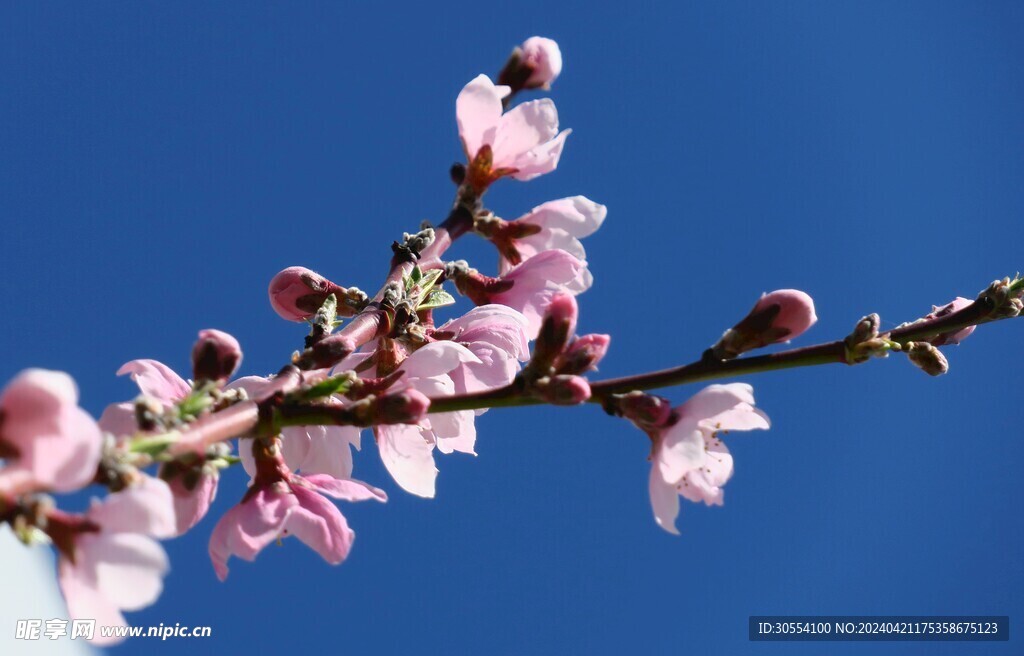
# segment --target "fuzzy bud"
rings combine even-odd
[[[666,398],[645,393],[641,391],[636,391],[612,397],[606,404],[605,408],[609,413],[626,418],[642,429],[646,430],[662,428],[668,425],[672,417],[673,408],[670,401]]]
[[[591,389],[586,379],[579,376],[567,375],[558,375],[548,378],[543,378],[537,381],[535,387],[538,397],[554,405],[578,405],[588,400],[591,395]]]
[[[411,388],[400,392],[392,393],[378,398],[376,402],[377,419],[375,423],[384,424],[416,424],[424,419],[431,403],[429,398],[419,391]]]
[[[817,320],[812,298],[804,292],[791,289],[783,289],[764,294],[747,316],[735,326],[725,332],[720,340],[710,349],[713,356],[719,359],[731,359],[747,351],[783,341],[788,341],[800,335],[813,325]]]
[[[555,371],[559,374],[582,374],[596,368],[597,363],[603,359],[607,352],[610,342],[610,336],[602,334],[588,334],[574,340],[556,360],[555,365]]]
[[[933,306],[933,311],[922,319],[929,320],[937,319],[948,316],[965,308],[971,305],[974,301],[961,297],[957,298],[943,306]],[[941,334],[927,340],[933,345],[938,346],[953,344],[958,344],[974,332],[975,326],[974,325],[955,331]]]
[[[903,347],[910,361],[916,366],[929,375],[934,376],[938,376],[947,373],[949,367],[946,358],[938,348],[927,342],[910,342]]]
[[[290,321],[305,321],[314,315],[331,293],[335,294],[339,301],[339,315],[346,316],[341,310],[344,305],[341,301],[349,296],[348,290],[330,281],[319,274],[303,267],[294,266],[286,268],[273,277],[268,288],[269,299],[274,310],[283,318]]]
[[[193,376],[196,381],[208,380],[223,385],[236,371],[242,360],[242,351],[238,342],[233,336],[222,331],[211,329],[201,331],[192,351]]]
[[[522,45],[515,48],[498,77],[498,84],[507,85],[515,92],[525,89],[548,89],[561,72],[562,66],[562,57],[558,43],[549,38],[534,36],[524,41]]]

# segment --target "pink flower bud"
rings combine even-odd
[[[735,326],[727,331],[719,341],[711,350],[714,356],[720,359],[733,358],[747,351],[783,341],[788,341],[800,335],[817,321],[813,301],[809,295],[799,290],[785,289],[764,294],[747,316]]]
[[[957,298],[941,307],[933,306],[933,311],[923,318],[927,320],[941,318],[954,313],[972,304],[974,301],[961,297]],[[950,344],[958,344],[969,336],[974,332],[976,326],[969,326],[954,332],[944,333],[932,338],[927,341],[936,346],[940,346]]]
[[[547,379],[543,379],[538,382],[537,389],[540,397],[551,404],[558,405],[576,405],[587,401],[591,395],[591,389],[586,379],[579,376],[567,375],[557,375]]]
[[[524,88],[550,88],[551,83],[558,77],[562,68],[562,56],[557,42],[548,38],[534,36],[526,40],[521,46],[522,56],[522,66],[530,70],[530,74],[524,85]]]
[[[377,423],[386,424],[417,424],[425,417],[430,405],[430,401],[428,397],[417,390],[411,388],[406,390],[380,397],[377,401]]]
[[[531,366],[538,372],[546,371],[560,354],[564,351],[574,333],[578,316],[578,307],[575,299],[572,295],[564,293],[557,293],[552,298],[542,321],[540,331],[537,337]]]
[[[662,428],[666,427],[672,417],[673,409],[670,401],[666,398],[645,393],[641,391],[636,391],[613,398],[611,411],[631,421],[640,428],[646,430]]]
[[[268,290],[269,297],[272,307],[282,318],[292,321],[303,321],[313,316],[330,294],[343,295],[346,290],[313,271],[302,267],[294,266],[282,270],[271,280]]]
[[[555,362],[555,371],[560,374],[581,374],[594,369],[607,352],[610,342],[610,336],[602,334],[588,334],[574,340]]]
[[[196,381],[207,380],[225,384],[238,367],[242,359],[242,352],[238,341],[231,335],[222,331],[214,329],[201,330],[192,351],[193,375]]]

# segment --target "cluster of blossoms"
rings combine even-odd
[[[960,342],[981,322],[1019,315],[1024,282],[998,280],[975,301],[960,298],[897,330],[880,334],[877,314],[865,317],[845,340],[768,356],[740,358],[745,352],[797,338],[817,321],[812,298],[796,289],[767,293],[695,363],[670,370],[594,383],[586,377],[609,351],[608,335],[577,335],[577,297],[594,283],[581,239],[592,235],[604,222],[607,208],[581,195],[545,202],[514,220],[503,220],[482,203],[489,186],[503,178],[527,181],[556,169],[568,136],[550,98],[511,105],[512,97],[523,90],[548,89],[561,71],[561,52],[553,41],[535,36],[516,48],[495,83],[483,74],[466,84],[456,100],[456,119],[466,161],[451,170],[458,192],[446,221],[395,242],[390,275],[374,298],[302,267],[289,267],[272,278],[269,301],[281,318],[310,325],[304,346],[276,376],[234,378],[243,358],[240,343],[223,331],[203,330],[193,348],[191,381],[153,360],[132,360],[116,373],[132,377],[142,395],[108,407],[97,422],[79,406],[76,384],[66,373],[38,370],[21,372],[0,394],[0,517],[25,543],[50,542],[59,554],[58,581],[72,618],[89,618],[110,626],[125,625],[122,613],[146,607],[159,597],[169,561],[159,542],[192,530],[210,510],[224,469],[240,463],[251,478],[248,487],[212,528],[208,550],[216,576],[226,579],[231,556],[251,561],[270,543],[293,535],[333,565],[345,560],[356,537],[335,501],[387,501],[386,492],[353,477],[353,455],[368,427],[384,466],[401,489],[424,498],[435,496],[438,454],[477,453],[476,418],[489,408],[505,405],[601,403],[608,413],[628,419],[651,439],[650,502],[658,525],[675,534],[680,497],[710,505],[723,504],[723,487],[732,475],[732,458],[722,438],[729,431],[769,428],[748,384],[710,385],[679,406],[641,390],[731,374],[827,362],[853,364],[900,350],[927,373],[943,373],[948,366],[938,347]],[[495,245],[499,263],[493,277],[443,255],[456,238],[475,233]],[[77,492],[91,486],[107,488],[107,496],[79,514],[57,508],[50,494]],[[457,303],[444,284],[448,283],[476,306],[440,324],[433,315]]]

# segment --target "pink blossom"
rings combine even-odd
[[[952,301],[943,306],[933,306],[933,311],[924,317],[924,319],[934,319],[947,316],[964,308],[975,302],[970,299],[958,297]],[[942,334],[928,340],[932,345],[937,346],[960,343],[974,332],[976,326],[972,325],[954,332]]]
[[[374,430],[382,461],[398,485],[410,493],[429,498],[434,496],[437,471],[432,452],[435,447],[445,455],[456,451],[475,455],[475,413],[471,410],[462,411],[433,414],[419,425],[377,425]],[[450,341],[438,341],[426,345],[411,353],[398,367],[405,374],[395,385],[407,386],[430,397],[449,396],[455,393],[456,387],[449,373],[470,364],[483,365],[483,361],[464,345]]]
[[[257,472],[252,484],[241,502],[226,513],[214,528],[209,545],[209,552],[217,577],[223,581],[228,575],[228,560],[232,555],[252,562],[261,550],[276,539],[294,535],[331,564],[339,564],[347,557],[355,536],[339,509],[323,496],[352,502],[373,499],[386,502],[387,497],[383,491],[353,479],[338,479],[324,474],[298,475],[289,471],[276,447],[265,459],[257,461]]]
[[[544,203],[508,224],[514,231],[533,233],[513,239],[507,246],[498,244],[503,256],[499,260],[499,272],[505,274],[514,266],[542,252],[556,249],[564,251],[581,261],[586,262],[586,253],[580,239],[590,236],[600,228],[607,214],[607,208],[582,196],[574,196]],[[585,288],[591,286],[590,271],[583,273]]]
[[[489,304],[474,308],[461,317],[449,321],[435,330],[432,336],[436,339],[447,339],[463,345],[480,361],[465,361],[447,373],[454,383],[455,392],[461,394],[495,388],[510,384],[521,367],[520,363],[529,359],[529,348],[526,333],[527,321],[521,313],[503,305]]]
[[[122,611],[139,610],[155,602],[162,590],[162,581],[169,568],[167,556],[155,538],[169,537],[176,532],[170,492],[164,482],[151,477],[144,477],[136,484],[120,492],[109,495],[103,502],[95,502],[86,514],[84,523],[64,523],[60,514],[52,518],[47,529],[59,549],[58,582],[66,601],[71,619],[95,619],[100,626],[127,626]],[[116,643],[121,639],[103,636],[97,631],[93,642],[103,645]]]
[[[522,313],[527,321],[527,336],[533,339],[538,334],[544,316],[555,295],[564,292],[576,295],[588,289],[592,281],[586,264],[567,252],[560,250],[547,250],[530,258],[501,276],[499,280],[512,282],[512,286],[506,290],[490,295],[490,302],[505,305]]]
[[[176,466],[171,471],[166,465],[161,473],[166,478],[173,496],[173,505],[176,515],[177,534],[182,534],[190,529],[204,517],[215,497],[219,476],[217,469],[198,462],[192,469]],[[176,373],[161,362],[149,359],[129,361],[118,370],[117,375],[129,374],[145,396],[155,401],[169,409],[192,393],[192,387]],[[100,428],[118,438],[130,436],[138,431],[133,402],[113,404],[107,407],[100,419]],[[204,335],[226,347],[227,359],[222,363],[233,371],[236,365],[229,362],[234,351],[231,343],[237,344],[233,337],[219,331],[202,331],[196,349],[204,342]],[[189,477],[192,486],[185,483],[184,477]]]
[[[526,40],[521,46],[522,56],[522,65],[528,67],[532,72],[525,84],[524,88],[550,88],[551,83],[558,77],[562,68],[562,56],[557,42],[548,38],[535,36]]]
[[[360,450],[361,429],[354,426],[298,426],[283,429],[281,450],[285,462],[291,470],[305,474],[324,474],[339,479],[346,479],[352,476],[353,468],[352,448]],[[229,389],[242,388],[251,397],[257,397],[272,383],[271,379],[254,376],[239,378],[230,384]],[[251,448],[252,440],[242,439],[239,443],[238,452],[246,472],[253,476],[256,470]]]
[[[508,86],[497,86],[485,75],[480,75],[465,86],[459,95],[456,103],[457,121],[460,135],[470,166],[470,179],[479,178],[478,187],[485,187],[494,180],[505,175],[524,181],[554,170],[560,158],[565,139],[570,131],[558,132],[558,115],[554,104],[549,98],[522,103],[504,114],[502,100],[511,92]],[[490,151],[489,155],[480,156],[485,146]]]
[[[96,475],[102,442],[100,429],[90,415],[78,406],[78,388],[67,373],[38,369],[28,369],[16,376],[0,394],[0,494],[9,495],[48,490],[67,492],[81,488],[90,483]]]
[[[666,426],[649,430],[653,444],[649,492],[656,522],[669,533],[679,534],[674,524],[679,511],[679,494],[693,501],[703,501],[709,505],[720,505],[722,501],[722,487],[732,475],[732,458],[720,437],[721,431],[763,429],[769,428],[769,420],[761,410],[755,408],[752,387],[746,384],[735,383],[726,385],[710,385],[674,410]]]

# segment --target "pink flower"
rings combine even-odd
[[[961,297],[957,297],[952,301],[943,306],[933,306],[933,311],[924,317],[924,319],[934,319],[947,316],[964,308],[972,304],[974,301]],[[928,340],[932,345],[937,346],[960,343],[974,332],[976,326],[973,325],[954,332],[942,334]]]
[[[575,295],[587,290],[593,282],[585,263],[563,250],[548,250],[535,255],[501,276],[499,280],[512,282],[512,286],[506,290],[490,295],[489,302],[505,305],[523,314],[527,321],[527,336],[533,339],[538,334],[544,316],[555,294],[566,292]]]
[[[226,513],[216,525],[210,539],[209,552],[217,577],[223,581],[228,575],[227,562],[232,555],[251,562],[261,550],[276,539],[294,535],[331,564],[339,564],[347,557],[355,536],[341,512],[324,495],[347,501],[377,500],[386,501],[387,497],[383,491],[353,479],[339,479],[323,474],[300,475],[290,472],[276,447],[257,461],[257,473],[251,486],[241,502]]]
[[[101,433],[96,421],[78,406],[78,390],[72,378],[67,373],[29,368],[16,376],[0,394],[0,494],[14,495],[47,490],[67,492],[87,486],[96,475],[102,443]]]
[[[374,429],[378,447],[383,463],[398,485],[410,493],[429,498],[434,496],[437,471],[433,456],[434,447],[446,455],[456,451],[475,455],[475,413],[471,410],[433,414],[419,425],[377,425]],[[413,388],[429,397],[454,395],[456,387],[450,373],[467,365],[484,365],[483,361],[464,345],[451,341],[438,341],[423,346],[406,357],[398,367],[404,374],[395,385]]]
[[[558,77],[562,68],[562,56],[557,42],[548,38],[535,36],[526,40],[521,46],[522,56],[522,65],[528,67],[532,72],[525,84],[524,88],[550,88],[551,83]]]
[[[165,465],[160,474],[168,481],[173,498],[173,505],[177,518],[177,534],[182,534],[190,529],[204,517],[215,497],[219,476],[217,469],[198,462],[193,468]],[[141,359],[128,362],[118,370],[117,375],[129,374],[145,396],[156,401],[165,408],[170,408],[188,396],[192,391],[192,387],[169,367],[155,360]],[[101,417],[99,424],[101,429],[119,438],[130,436],[138,431],[133,402],[109,405]],[[204,342],[204,334],[227,347],[228,357],[221,364],[234,369],[234,365],[230,365],[231,342],[237,343],[234,338],[219,331],[202,331],[197,348]]]
[[[361,429],[354,426],[303,426],[285,428],[282,432],[281,450],[285,462],[292,471],[301,472],[305,475],[312,474],[323,474],[339,479],[350,478],[354,469],[351,448],[360,449]],[[229,389],[240,388],[245,390],[250,397],[258,397],[264,389],[272,383],[271,379],[254,376],[239,378],[229,385]],[[255,464],[252,453],[252,440],[240,438],[238,451],[244,468],[252,477],[256,474]]]
[[[502,255],[499,260],[499,272],[505,274],[514,266],[544,251],[558,249],[567,252],[579,260],[586,262],[586,253],[580,239],[589,236],[599,229],[607,214],[607,208],[582,196],[574,196],[544,203],[514,221],[508,223],[509,231],[529,234],[511,239],[503,239],[499,233],[495,240]],[[590,286],[590,272],[584,274],[586,287]]]
[[[679,510],[679,494],[693,501],[703,501],[709,505],[721,505],[723,496],[721,488],[732,475],[732,458],[719,436],[722,431],[764,429],[770,426],[767,416],[754,406],[752,386],[736,383],[725,385],[710,385],[674,410],[665,426],[648,430],[652,440],[652,466],[649,485],[650,498],[656,522],[669,533],[678,534],[675,523]]]
[[[48,523],[47,530],[59,548],[58,581],[66,601],[71,619],[95,619],[100,626],[127,626],[122,611],[138,610],[155,602],[162,590],[162,581],[169,568],[167,556],[155,538],[170,537],[176,531],[170,492],[164,482],[151,477],[143,477],[137,484],[94,503],[85,516],[85,522],[66,522],[67,515],[55,514]],[[103,645],[116,643],[121,639],[103,636],[97,631],[93,642]]]
[[[522,103],[503,115],[502,99],[511,92],[508,86],[495,86],[486,75],[480,75],[464,87],[457,98],[456,107],[458,128],[469,164],[469,181],[480,191],[492,182],[506,174],[522,182],[556,169],[569,129],[558,133],[558,115],[554,104],[549,98]]]
[[[465,346],[480,362],[466,361],[447,373],[454,384],[455,392],[461,394],[500,387],[511,383],[521,367],[520,363],[529,359],[529,347],[526,332],[527,321],[521,313],[503,305],[490,304],[474,308],[461,317],[451,320],[431,333],[434,339],[447,339]]]

